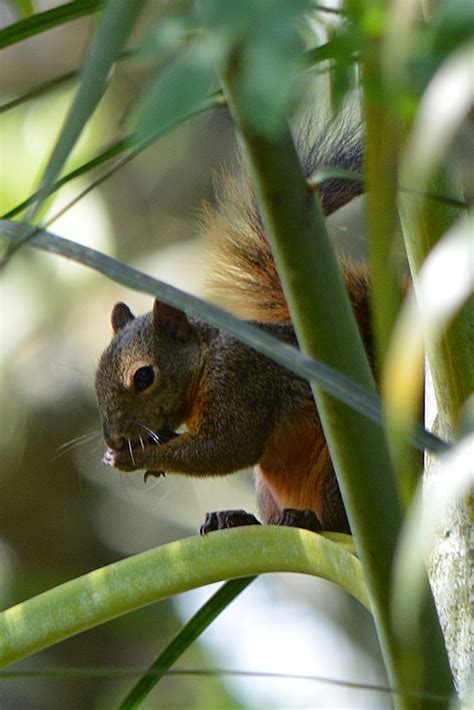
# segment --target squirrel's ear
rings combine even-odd
[[[130,322],[135,318],[127,305],[122,302],[118,302],[114,307],[111,314],[111,322],[114,333],[116,333],[123,328]]]
[[[189,322],[185,313],[178,309],[161,302],[155,299],[153,306],[153,326],[158,331],[165,331],[180,340],[186,341],[191,333],[192,327]]]

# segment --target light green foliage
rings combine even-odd
[[[4,612],[0,617],[3,641],[0,659],[4,665],[74,633],[153,601],[208,582],[285,569],[323,576],[339,584],[373,611],[392,684],[420,695],[400,694],[393,698],[400,708],[429,708],[433,700],[422,693],[439,692],[439,707],[447,707],[452,681],[432,599],[417,592],[399,604],[405,566],[398,562],[397,605],[392,618],[392,567],[405,508],[411,501],[414,466],[409,440],[436,445],[436,439],[416,430],[413,388],[408,394],[410,414],[402,430],[395,423],[404,404],[389,396],[385,403],[388,428],[383,432],[380,401],[371,391],[368,370],[317,204],[311,203],[287,124],[311,73],[326,74],[331,107],[339,110],[353,85],[360,87],[366,146],[368,250],[373,289],[373,322],[381,377],[399,319],[400,277],[406,252],[415,282],[425,260],[459,217],[463,181],[457,166],[447,160],[468,111],[465,91],[456,105],[455,120],[442,124],[431,100],[445,85],[442,77],[465,75],[465,61],[473,35],[473,4],[460,0],[427,3],[422,17],[413,3],[347,0],[340,13],[314,12],[311,0],[246,0],[155,3],[142,0],[80,0],[34,15],[34,3],[17,0],[18,22],[0,31],[0,49],[97,11],[97,22],[69,111],[35,192],[5,216],[11,218],[29,206],[25,225],[1,222],[2,234],[17,247],[38,215],[47,196],[77,177],[113,160],[93,184],[99,183],[180,123],[224,103],[219,81],[238,129],[303,349],[341,371],[337,374],[280,344],[276,347],[234,318],[91,250],[59,240],[39,228],[36,246],[77,260],[132,288],[159,295],[164,301],[188,308],[287,364],[332,396],[315,389],[362,564],[339,542],[298,530],[244,529],[174,543],[98,570]],[[64,176],[63,170],[84,128],[89,124],[109,86],[111,72],[139,19],[145,22],[134,35],[134,66],[147,67],[149,75],[142,91],[123,114],[128,134],[114,136],[113,145],[99,146],[90,160]],[[449,313],[454,325],[427,344],[439,408],[452,436],[472,384],[469,302],[462,312]],[[193,619],[167,660],[173,661],[211,620],[203,614]],[[391,395],[407,392],[409,367],[390,376]],[[310,23],[316,20],[325,31],[325,43],[312,47]],[[434,127],[439,133],[435,151],[426,150],[425,138]],[[409,618],[420,633],[402,636],[396,632]],[[457,206],[427,199],[427,192],[457,199]],[[409,529],[416,530],[415,510],[403,537],[404,550],[410,548]],[[414,555],[420,580],[420,540],[413,535]],[[223,609],[240,589],[239,583],[215,613]],[[160,579],[149,571],[158,565],[167,572]],[[415,356],[421,362],[419,341]]]

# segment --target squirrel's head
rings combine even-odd
[[[199,376],[201,346],[197,331],[184,312],[155,300],[152,312],[136,318],[125,303],[117,303],[112,310],[111,321],[114,334],[113,339],[101,357],[96,375],[96,389],[106,443],[112,448],[121,448],[127,442],[162,441],[173,436],[173,431],[183,423],[188,415],[193,386]]]

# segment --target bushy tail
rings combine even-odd
[[[220,304],[244,318],[266,322],[284,322],[289,320],[289,313],[260,213],[247,176],[239,178],[226,174],[218,188],[218,204],[216,209],[206,208],[204,212],[204,227],[210,242],[210,262],[212,270],[210,277],[210,291]],[[347,128],[340,122],[329,125],[315,141],[310,140],[308,130],[298,138],[298,148],[306,176],[310,177],[315,171],[327,167],[340,168],[360,173],[362,169],[362,144],[360,127]],[[324,214],[328,216],[363,192],[363,182],[344,178],[332,177],[323,181],[318,188]]]

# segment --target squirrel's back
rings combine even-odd
[[[205,209],[203,215],[204,230],[209,241],[212,270],[209,281],[211,293],[221,299],[224,304],[243,318],[265,322],[288,322],[290,317],[261,215],[245,169],[241,164],[242,174],[238,176],[228,173],[223,175],[217,187],[217,207]],[[311,140],[309,128],[300,133],[297,142],[298,150],[304,171],[307,178],[323,168],[337,168],[361,174],[363,161],[361,128],[359,124],[349,125],[344,120],[328,124],[315,140]],[[338,177],[328,177],[319,184],[318,191],[324,215],[329,216],[356,196],[362,194],[364,188],[361,180]],[[358,303],[367,300],[367,281],[364,270],[340,260],[344,277],[354,295],[351,299],[357,316]]]

